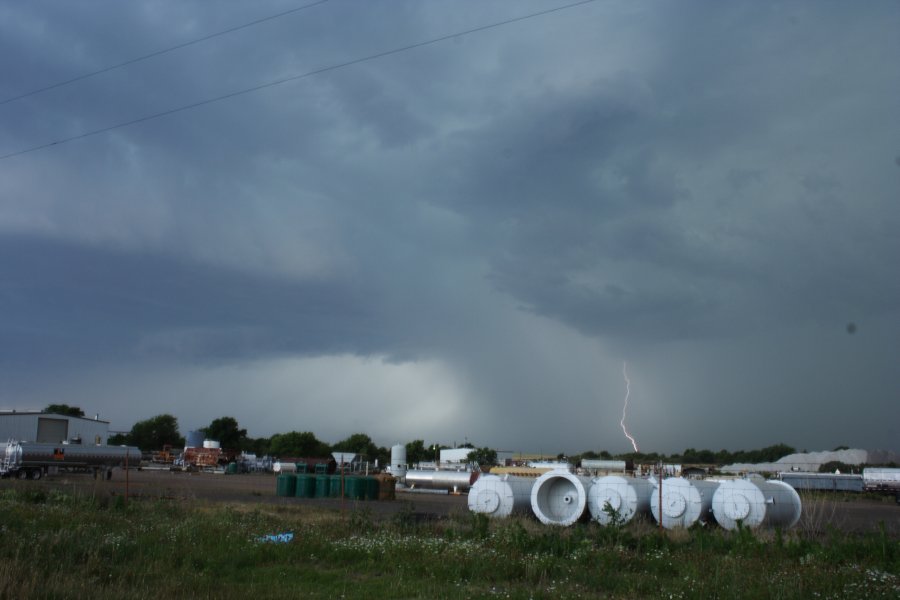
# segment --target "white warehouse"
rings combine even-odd
[[[4,443],[9,440],[54,443],[80,442],[86,445],[106,445],[109,435],[109,422],[88,418],[40,412],[0,411],[0,442]]]

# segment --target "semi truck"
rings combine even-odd
[[[38,480],[53,469],[74,471],[93,472],[95,477],[102,472],[110,479],[113,467],[139,467],[141,460],[141,452],[139,448],[126,446],[96,446],[9,441],[4,448],[4,453],[0,461],[0,477],[9,477]]]

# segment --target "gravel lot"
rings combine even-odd
[[[457,495],[398,492],[396,500],[360,502],[335,499],[308,499],[278,497],[275,492],[275,476],[271,474],[253,474],[231,475],[150,470],[131,470],[127,473],[118,469],[113,471],[113,479],[108,481],[83,474],[64,474],[46,477],[39,481],[0,480],[0,488],[59,489],[100,496],[123,496],[127,492],[130,497],[141,499],[161,498],[176,501],[204,503],[234,503],[284,505],[302,504],[337,510],[369,509],[374,516],[387,517],[398,512],[412,509],[417,519],[428,519],[445,517],[451,514],[468,512],[466,494]],[[824,531],[827,524],[844,531],[864,532],[878,529],[882,521],[891,537],[900,537],[900,506],[893,502],[817,500],[804,506],[804,519]]]

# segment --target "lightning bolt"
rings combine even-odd
[[[623,409],[622,417],[620,424],[625,435],[630,440],[635,452],[638,452],[638,447],[635,440],[628,432],[625,426],[625,421],[629,397],[630,395],[630,381],[627,374],[627,363],[623,361],[623,374],[626,384],[626,392]]]

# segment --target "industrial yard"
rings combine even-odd
[[[46,493],[57,491],[79,496],[126,501],[142,504],[158,501],[180,506],[237,505],[248,507],[261,506],[305,507],[342,512],[364,511],[374,518],[389,518],[398,513],[412,511],[418,520],[437,520],[468,514],[467,493],[453,494],[417,493],[413,491],[398,491],[393,501],[358,501],[336,498],[303,498],[278,496],[276,492],[276,476],[270,473],[231,475],[196,472],[130,469],[127,473],[117,468],[111,480],[95,479],[88,475],[78,474],[54,476],[37,481],[0,480],[0,490],[39,490]],[[823,531],[829,526],[843,532],[862,533],[878,530],[882,524],[889,535],[900,538],[900,508],[891,496],[866,495],[865,499],[853,494],[803,493],[804,511],[797,529],[814,527]]]
[[[568,527],[547,527],[530,517],[492,519],[467,511],[465,495],[398,492],[396,500],[368,502],[278,497],[272,474],[229,475],[156,471],[116,471],[110,481],[83,475],[63,475],[35,481],[0,481],[0,527],[5,541],[0,550],[0,597],[241,597],[382,598],[409,597],[446,598],[671,597],[829,597],[894,598],[900,590],[900,539],[896,527],[898,506],[874,497],[845,502],[846,497],[810,496],[804,516],[817,518],[788,531],[728,531],[714,526],[662,531],[644,519],[619,527],[603,527],[594,522]]]

